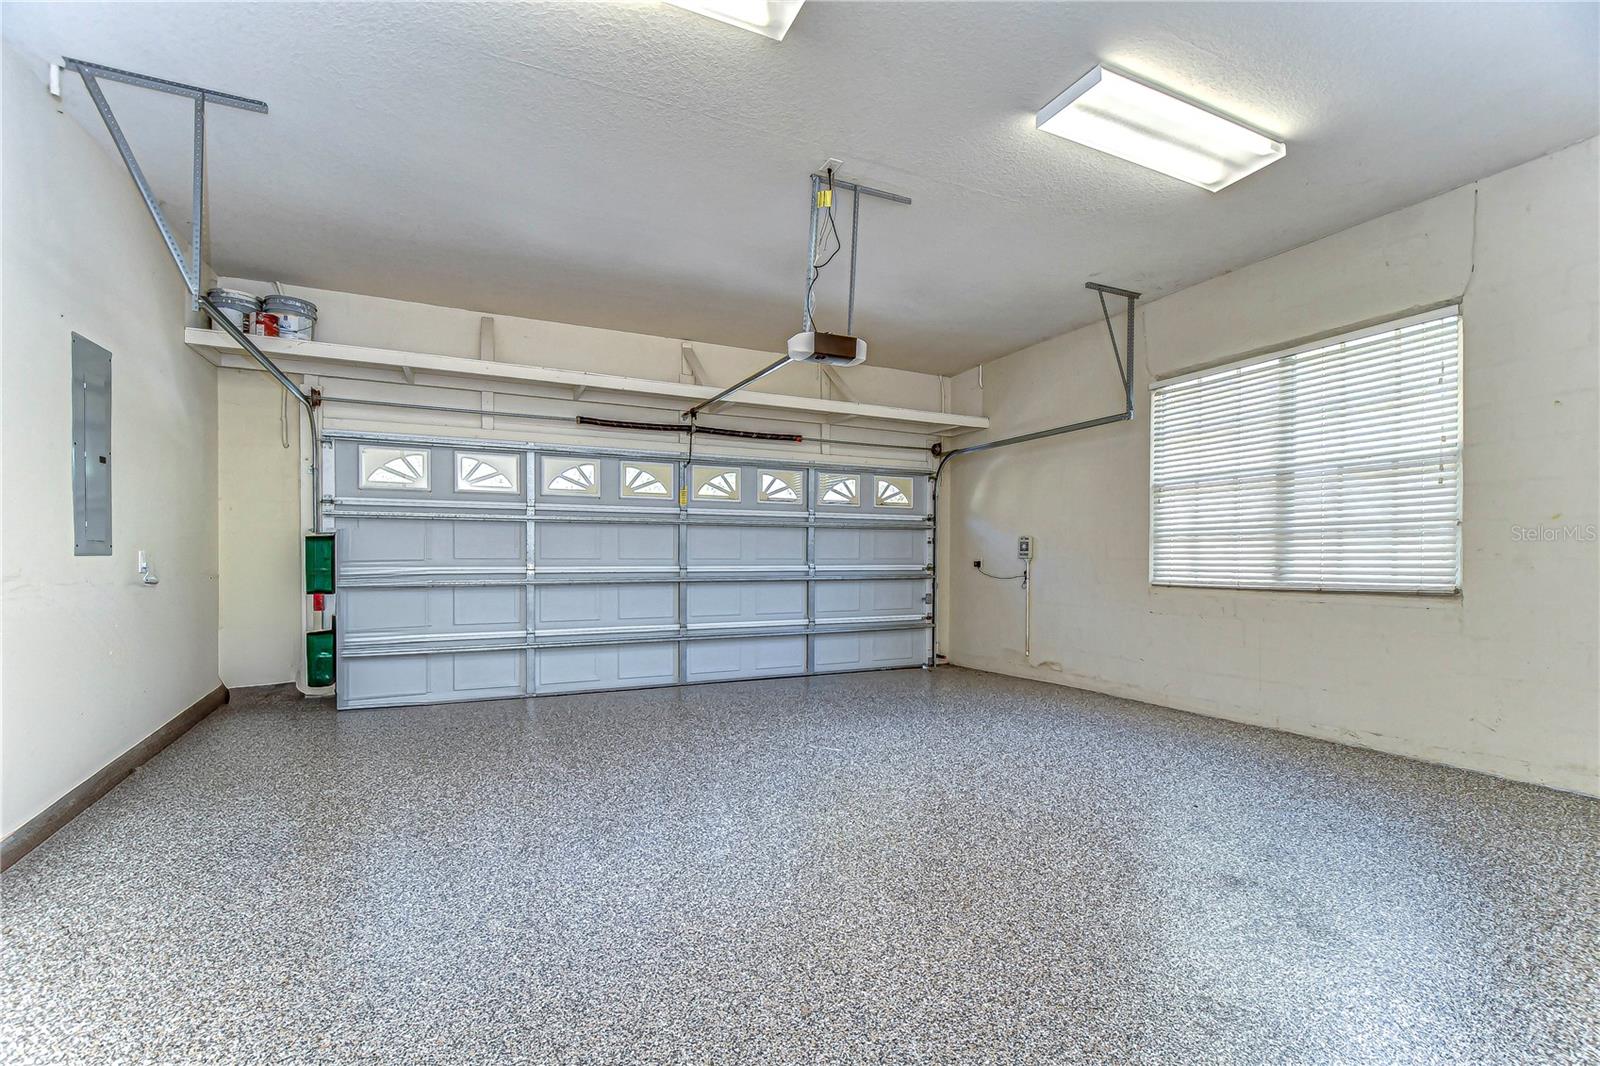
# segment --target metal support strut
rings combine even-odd
[[[79,74],[182,278],[196,309],[202,309],[295,398],[307,415],[312,444],[311,463],[314,507],[321,500],[320,433],[315,416],[316,399],[297,386],[242,330],[232,324],[200,289],[205,230],[205,105],[216,104],[265,114],[269,106],[261,101],[65,57],[61,66]],[[192,99],[193,111],[192,215],[188,255],[183,251],[100,85],[99,78]]]
[[[932,541],[934,557],[937,566],[938,510],[938,495],[944,468],[949,461],[961,456],[1076,432],[1133,419],[1134,412],[1135,307],[1141,293],[1094,282],[1085,282],[1085,288],[1097,292],[1117,367],[1124,398],[1123,410],[1116,413],[956,449],[946,452],[936,443],[930,451],[940,458],[931,480],[931,508],[933,515]],[[1120,296],[1126,300],[1124,346],[1126,359],[1119,350],[1110,312],[1105,301],[1105,295]],[[933,585],[931,609],[933,621],[928,667],[936,665],[938,653],[937,633],[938,621],[937,607],[938,579],[936,575]]]

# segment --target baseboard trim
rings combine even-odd
[[[0,871],[7,869],[96,802],[118,784],[195,725],[229,700],[229,689],[220,683],[217,688],[199,699],[144,739],[70,791],[45,810],[0,841]]]

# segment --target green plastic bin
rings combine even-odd
[[[306,633],[307,683],[310,687],[323,687],[332,686],[335,682],[335,654],[334,631],[330,629]]]
[[[305,546],[305,593],[334,593],[334,536],[330,534],[307,534]]]

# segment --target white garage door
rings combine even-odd
[[[333,457],[331,518],[337,539],[337,701],[340,708],[477,699],[922,665],[929,656],[930,526],[927,476],[917,472],[741,459],[695,459],[608,450],[329,433]]]

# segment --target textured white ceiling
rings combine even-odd
[[[1160,295],[1338,230],[1597,133],[1600,25],[1594,4],[810,3],[780,44],[662,4],[5,4],[0,27],[32,61],[66,54],[267,100],[271,115],[210,111],[212,261],[224,273],[772,350],[799,327],[808,170],[830,155],[846,160],[845,176],[914,196],[911,208],[864,201],[857,323],[877,364],[950,373],[1096,318],[1099,310],[1081,283],[1091,278]],[[1287,159],[1215,195],[1033,130],[1033,111],[1100,60],[1226,109],[1290,144]],[[186,202],[188,121],[183,102],[113,85],[108,90],[164,198]],[[844,254],[819,284],[819,323],[843,328]],[[75,78],[67,86],[66,111],[111,147]]]

